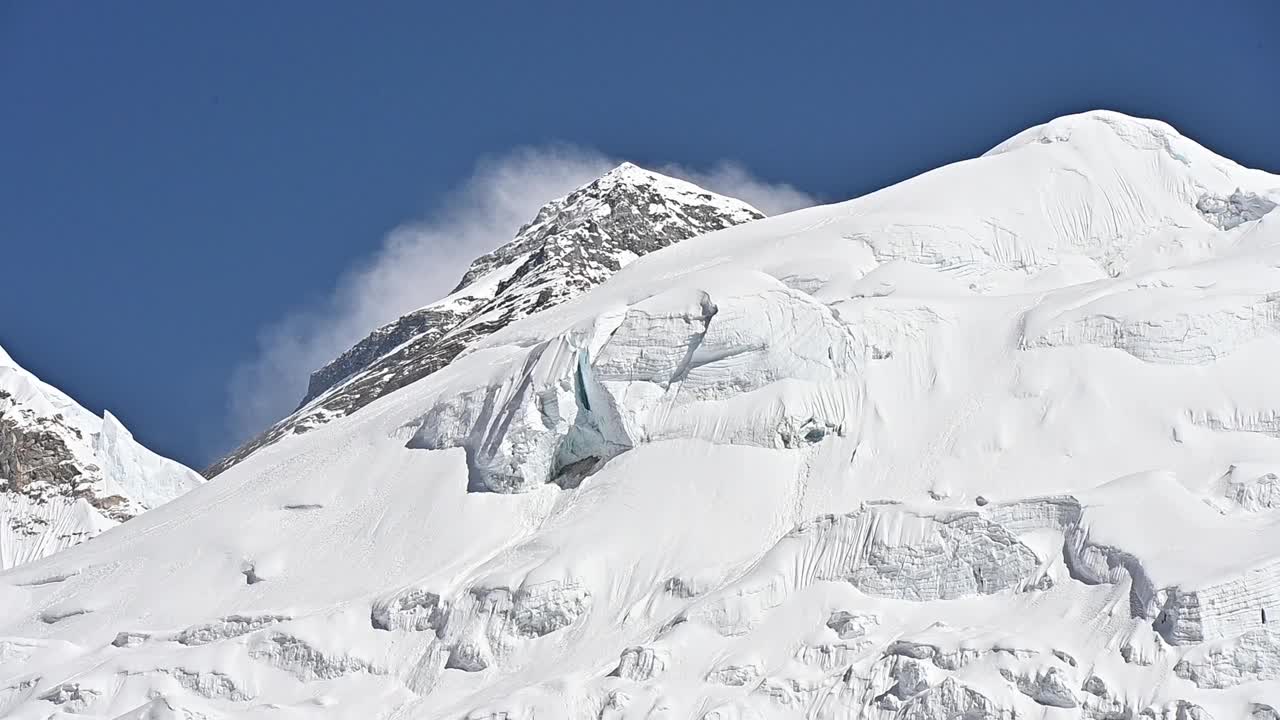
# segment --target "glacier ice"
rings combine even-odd
[[[1241,224],[1258,220],[1275,208],[1277,203],[1254,193],[1245,193],[1238,189],[1225,197],[1206,195],[1197,200],[1196,207],[1208,221],[1220,229],[1229,230]]]
[[[422,419],[410,446],[424,449],[465,448],[472,487],[497,492],[524,492],[552,481],[566,469],[586,461],[601,463],[641,443],[694,436],[712,442],[790,448],[819,442],[829,434],[840,434],[859,406],[854,370],[859,356],[853,339],[828,308],[806,296],[778,287],[765,294],[713,296],[706,291],[660,293],[565,337],[538,344],[501,384],[466,389],[450,388]],[[736,413],[733,408],[750,406],[751,414]],[[779,328],[776,337],[760,331]]]

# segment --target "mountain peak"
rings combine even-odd
[[[205,471],[211,477],[263,445],[353,412],[379,397],[442,368],[478,340],[519,319],[554,306],[589,291],[636,258],[689,238],[762,218],[764,214],[744,202],[712,192],[694,184],[624,162],[603,175],[546,204],[509,242],[474,260],[451,295],[379,327],[347,351],[311,374],[306,395],[295,413]]]
[[[616,184],[639,185],[665,184],[698,187],[691,183],[671,176],[644,168],[629,161],[624,161],[595,180],[583,186],[583,188],[595,186],[610,186]]]
[[[606,173],[581,187],[569,196],[580,193],[589,194],[593,191],[606,192],[618,187],[629,187],[634,188],[658,185],[670,185],[681,181],[645,169],[630,162],[623,162]]]
[[[1111,110],[1098,109],[1085,112],[1061,116],[1018,133],[987,152],[984,156],[997,155],[1030,145],[1066,144],[1084,150],[1111,146],[1118,142],[1137,150],[1152,150],[1165,152],[1182,164],[1189,165],[1195,160],[1203,160],[1229,162],[1184,136],[1170,124],[1159,120],[1138,117]]]
[[[629,161],[624,161],[598,179],[605,179],[609,178],[616,179],[647,179],[652,173]]]
[[[759,211],[740,200],[716,193],[689,181],[642,167],[628,161],[624,161],[600,177],[566,196],[563,200],[569,202],[581,197],[601,193],[607,193],[619,188],[649,188],[658,190],[660,199],[678,203],[704,204],[710,201],[746,207],[763,216]],[[553,201],[545,207],[555,207],[558,201]]]

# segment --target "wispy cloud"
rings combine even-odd
[[[353,345],[373,329],[448,294],[473,259],[510,240],[521,225],[531,220],[542,205],[598,177],[621,162],[596,151],[569,146],[521,149],[500,157],[480,162],[471,177],[445,200],[432,218],[405,224],[389,233],[379,252],[341,277],[329,298],[317,307],[298,308],[260,332],[258,353],[235,370],[229,389],[229,435],[231,442],[242,442],[292,411],[306,390],[309,374]],[[748,202],[769,215],[813,204],[813,198],[788,185],[764,183],[736,164],[720,163],[705,172],[669,164],[656,170]]]
[[[757,178],[741,165],[728,161],[721,161],[708,170],[702,171],[685,167],[678,164],[670,164],[654,169],[658,172],[683,179],[721,194],[739,199],[755,207],[767,215],[771,216],[815,205],[818,201],[815,197],[784,183],[771,183]]]

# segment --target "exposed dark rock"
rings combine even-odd
[[[91,463],[81,466],[64,440],[63,435],[80,436],[79,430],[65,423],[61,414],[48,418],[34,416],[14,403],[9,393],[0,390],[0,488],[25,495],[38,502],[57,496],[84,499],[108,517],[121,522],[134,516],[127,507],[127,500],[119,495],[99,496],[94,493],[93,484],[98,478],[99,468]],[[27,534],[43,532],[40,518],[14,515],[7,519],[16,532]]]
[[[0,396],[0,477],[9,481],[9,489],[22,493],[28,492],[35,484],[43,482],[59,488],[66,488],[74,493],[78,479],[84,471],[76,465],[74,457],[64,441],[51,429],[39,426],[31,427],[21,424],[7,414],[14,412],[7,393]]]

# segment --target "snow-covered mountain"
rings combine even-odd
[[[519,319],[561,303],[591,289],[636,258],[685,239],[764,217],[759,211],[743,202],[716,194],[695,185],[625,163],[596,180],[542,207],[532,221],[520,229],[513,240],[474,261],[450,295],[379,328],[311,376],[308,391],[297,411],[205,471],[210,478],[268,444],[348,414],[386,394],[439,370],[468,346]]]
[[[0,570],[31,561],[92,537],[201,484],[202,478],[192,470],[155,454],[138,444],[117,419],[107,412],[101,419],[23,369],[0,347]]]
[[[763,219],[686,240],[635,260],[589,292],[475,337],[442,368],[301,434],[289,432],[205,485],[103,537],[0,575],[0,713],[13,717],[498,718],[1280,718],[1280,404],[1280,177],[1240,167],[1157,122],[1097,111],[1058,119],[1020,134],[987,153],[854,200]]]

